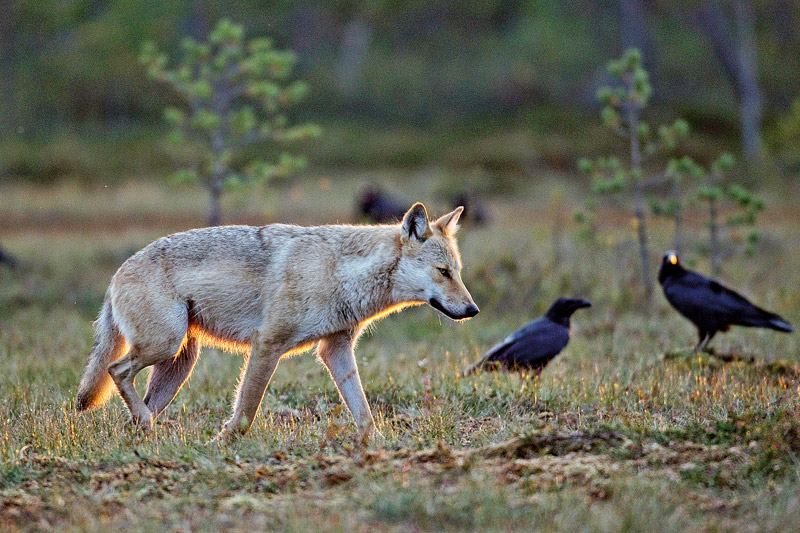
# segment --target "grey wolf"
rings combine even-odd
[[[733,325],[768,328],[787,333],[794,331],[792,326],[779,315],[757,307],[743,296],[717,281],[690,270],[685,269],[681,264],[676,253],[672,251],[665,253],[659,271],[658,278],[668,302],[682,315],[692,322],[697,327],[699,340],[694,350],[706,350],[711,339],[720,331],[725,332]]]
[[[489,350],[482,359],[466,370],[462,372],[462,376],[471,374],[481,370],[487,371],[500,369],[519,370],[531,370],[537,374],[541,372],[549,362],[565,348],[570,338],[570,317],[578,309],[591,307],[591,303],[585,299],[559,298],[552,305],[545,315],[535,320],[511,334],[506,339]]]
[[[219,436],[245,432],[250,428],[268,384],[281,358],[315,348],[357,424],[367,434],[375,425],[363,391],[353,351],[356,340],[369,323],[405,307],[427,303],[453,320],[467,319],[480,312],[460,277],[462,265],[455,238],[461,207],[430,223],[424,206],[417,202],[407,211],[399,224],[370,226],[333,225],[313,227],[273,224],[260,227],[228,226],[197,229],[160,238],[129,258],[112,277],[96,326],[95,341],[77,392],[76,407],[78,411],[101,406],[113,393],[115,384],[135,423],[145,428],[169,405],[191,373],[202,346],[213,346],[249,354],[237,390],[233,412]],[[143,400],[134,388],[134,376],[151,366],[146,395]]]

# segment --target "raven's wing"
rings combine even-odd
[[[709,306],[714,306],[710,302],[720,291],[712,288],[710,280],[694,272],[688,272],[677,279],[667,281],[662,284],[665,296],[672,306],[683,315],[697,325],[708,318]]]
[[[514,332],[502,342],[488,351],[482,360],[483,363],[496,362],[508,367],[535,368],[541,368],[564,348],[569,340],[569,329],[542,317]]]

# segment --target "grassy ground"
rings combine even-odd
[[[223,447],[208,443],[227,415],[242,358],[206,349],[192,378],[150,436],[131,428],[119,397],[97,411],[78,416],[73,411],[74,392],[92,340],[92,323],[113,270],[132,252],[158,236],[203,223],[192,207],[205,204],[201,194],[189,188],[176,192],[150,183],[83,186],[64,184],[46,189],[8,185],[0,197],[0,243],[24,262],[19,271],[0,271],[0,529],[175,530],[261,529],[355,531],[460,530],[468,529],[574,531],[641,530],[792,531],[800,519],[800,396],[797,336],[738,328],[714,340],[717,350],[755,360],[726,362],[688,352],[696,333],[657,293],[652,311],[644,309],[636,284],[637,267],[625,216],[611,211],[596,243],[577,240],[575,228],[555,216],[579,204],[580,190],[562,190],[563,205],[552,201],[555,180],[544,179],[489,202],[492,223],[459,232],[465,281],[483,312],[471,321],[455,325],[426,307],[409,310],[378,323],[359,345],[357,355],[366,392],[384,438],[361,444],[324,368],[308,354],[281,362],[250,434]],[[383,172],[367,176],[316,175],[269,198],[228,199],[228,221],[316,223],[351,220],[352,194],[368,178],[394,183],[397,192],[426,201],[438,215],[446,208],[436,169],[398,175]],[[725,266],[724,281],[800,325],[800,277],[797,193],[773,199],[759,254],[753,258],[733,257]],[[575,315],[571,345],[537,378],[491,373],[460,379],[455,374],[509,332],[542,312],[560,295],[588,297],[596,306]],[[669,248],[668,227],[655,225],[654,255]],[[696,224],[691,233],[696,243],[704,229]]]

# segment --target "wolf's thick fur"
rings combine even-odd
[[[112,378],[137,424],[150,428],[154,417],[167,407],[191,373],[202,344],[251,354],[238,387],[233,415],[223,429],[223,434],[249,430],[271,376],[282,356],[308,350],[316,344],[318,352],[357,423],[367,432],[375,424],[362,389],[352,348],[364,327],[374,320],[408,306],[428,303],[451,318],[463,320],[479,312],[460,277],[461,262],[454,236],[462,207],[429,224],[424,205],[417,203],[409,209],[400,225],[356,226],[340,225],[305,227],[277,224],[260,227],[228,226],[193,230],[160,238],[127,260],[113,277],[96,326],[96,339],[77,394],[76,407],[79,411],[102,405],[112,393]],[[152,365],[145,399],[140,398],[132,383],[137,373]]]

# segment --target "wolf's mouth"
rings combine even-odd
[[[464,314],[459,315],[455,314],[447,309],[435,298],[431,298],[428,303],[435,309],[439,311],[446,316],[454,320],[462,320],[466,318],[469,318],[477,314],[477,307],[475,307],[475,312],[468,312]]]

